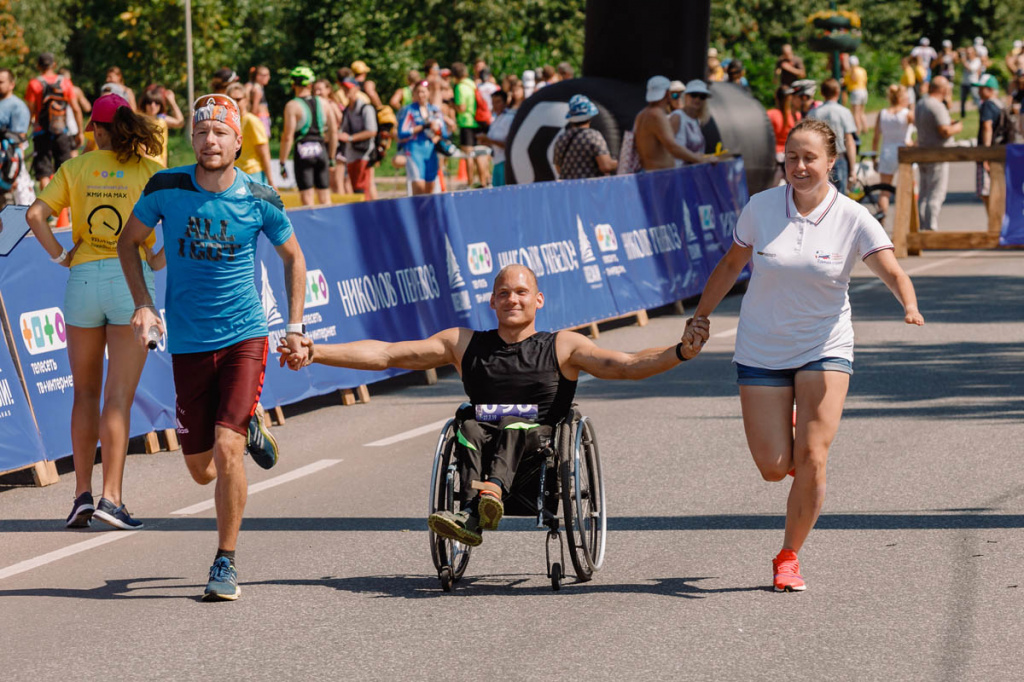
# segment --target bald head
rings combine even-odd
[[[511,264],[502,268],[494,279],[493,291],[497,292],[500,285],[514,281],[520,274],[525,275],[529,284],[534,292],[539,291],[538,281],[536,275],[533,270],[524,265],[518,264]]]
[[[930,82],[929,87],[929,94],[943,94],[948,86],[949,88],[949,82],[947,78],[943,76],[934,76]]]

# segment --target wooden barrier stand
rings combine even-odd
[[[998,245],[1006,201],[1005,167],[1006,151],[1005,145],[988,147],[948,147],[934,148],[900,147],[898,158],[899,163],[896,193],[896,212],[893,236],[895,255],[899,258],[920,254],[923,249],[939,250],[944,249],[982,249],[993,248]],[[978,162],[989,161],[991,180],[987,227],[987,231],[920,231],[918,206],[914,196],[912,163]]]

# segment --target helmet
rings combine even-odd
[[[290,73],[291,80],[301,85],[311,85],[315,79],[315,75],[312,69],[306,66],[300,66],[293,69]]]

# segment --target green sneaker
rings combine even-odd
[[[503,504],[500,498],[494,495],[485,492],[480,495],[477,510],[480,520],[480,525],[483,530],[493,531],[498,529],[499,523],[503,516]]]
[[[470,515],[468,511],[453,512],[449,511],[440,511],[430,515],[428,519],[428,526],[438,536],[456,541],[471,547],[478,546],[483,542],[478,518]]]

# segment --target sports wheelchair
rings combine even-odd
[[[569,415],[556,426],[551,445],[523,455],[509,493],[503,499],[505,516],[536,517],[538,528],[548,527],[546,546],[547,573],[553,590],[559,590],[565,574],[565,549],[559,524],[564,523],[568,540],[569,557],[579,582],[589,581],[603,565],[607,519],[605,492],[596,435],[591,420],[581,414],[574,405]],[[466,483],[461,480],[456,453],[457,435],[462,421],[474,417],[474,407],[464,402],[455,415],[441,430],[434,455],[429,501],[429,514],[444,510],[459,511]],[[428,531],[431,554],[443,591],[450,592],[467,570],[472,548],[456,541],[440,537]],[[552,555],[552,543],[557,543],[556,553]]]

